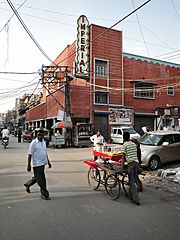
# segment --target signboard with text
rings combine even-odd
[[[78,20],[77,23],[77,32],[78,30],[77,37],[76,56],[75,71],[75,75],[76,77],[85,78],[89,78],[89,23],[87,17],[83,15],[81,15]]]

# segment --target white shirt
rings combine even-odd
[[[44,140],[40,141],[37,138],[33,140],[30,144],[28,154],[32,156],[32,160],[33,166],[34,167],[40,166],[48,164],[47,155],[47,153],[46,144]]]
[[[10,133],[8,129],[4,129],[0,132],[2,133],[2,138],[7,137],[9,137]]]
[[[98,145],[102,145],[104,141],[104,137],[102,135],[98,136],[96,134],[92,136],[91,135],[90,139],[94,144],[94,146]]]

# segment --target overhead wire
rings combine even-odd
[[[44,20],[58,23],[71,26],[75,26],[74,24],[64,23],[66,22],[61,22],[51,19],[49,19],[41,17],[28,14],[24,13],[21,12],[21,15],[25,15],[31,17],[40,19]],[[61,15],[61,14],[74,17],[77,17],[78,15],[69,14],[58,12],[56,12],[48,10],[41,9],[27,6],[24,6],[24,8],[26,8],[38,10],[44,12],[52,13]],[[169,48],[172,49],[176,49],[172,47],[162,39],[160,39],[158,35],[153,32],[146,26],[140,21],[139,21],[141,25],[145,28],[152,34],[157,38]],[[88,15],[88,18],[92,19],[108,21],[115,21],[115,19],[105,19],[93,17],[89,17]],[[152,43],[146,41],[146,43],[153,45],[155,45],[163,47],[165,46],[163,46]],[[131,39],[127,37],[124,38],[129,39],[135,41],[139,41],[140,43],[140,41],[135,39]],[[1,9],[5,10],[10,11],[10,10],[2,8],[0,8]],[[138,22],[136,21],[125,21],[128,22]],[[20,4],[16,4],[14,5],[18,5]]]
[[[0,31],[1,33],[3,29],[5,29],[8,35],[8,31],[9,27],[8,25],[11,20],[15,14],[14,12],[12,15],[1,30]],[[10,72],[0,72],[0,73],[7,74],[35,74],[33,73],[24,73]],[[8,59],[8,53],[9,49],[8,46],[9,42],[8,44],[9,39],[8,38],[10,37],[7,37],[7,57],[6,62]],[[28,1],[26,0],[21,4],[20,4],[17,10],[19,10],[25,3],[26,2]],[[12,93],[13,93],[11,89],[10,93],[11,91],[11,95],[12,97]],[[18,88],[19,90],[22,88]],[[17,89],[16,92],[17,94]],[[29,89],[29,86],[28,87]],[[6,96],[7,98],[7,95]]]
[[[42,79],[40,79],[37,84],[30,97],[27,103],[27,106],[26,107],[28,108],[34,104],[33,99],[31,101],[31,98],[35,95],[35,91],[36,91],[39,84],[41,80]],[[39,93],[40,93],[42,89],[42,87],[37,90],[40,90],[36,93],[37,97]]]
[[[10,90],[6,92],[6,93],[10,94],[5,96],[10,97],[15,96],[13,95],[14,93],[16,97],[18,93],[19,95],[22,91],[24,94],[24,92],[28,90],[28,91],[30,90],[29,87],[33,86],[37,83],[31,83],[38,77],[35,77],[35,78],[28,82],[26,82],[26,84],[20,87],[9,89]],[[1,94],[3,94],[2,92]]]
[[[20,14],[24,16],[27,16],[33,18],[35,18],[51,22],[58,23],[64,25],[75,27],[75,25],[73,24],[63,22],[56,20],[43,17],[37,16],[30,14],[24,13],[19,11],[19,15]],[[11,11],[11,10],[4,8],[0,7],[0,9],[7,11]]]
[[[110,27],[108,28],[104,31],[98,35],[88,43],[85,45],[87,46],[89,45],[96,40],[101,37],[110,30],[123,21],[130,16],[143,7],[152,0],[149,0],[145,2],[135,9],[128,14],[126,16],[119,20]],[[81,50],[79,49],[77,49],[76,52],[71,54],[67,57],[62,60],[55,65],[58,65],[66,60]]]
[[[48,56],[43,50],[37,42],[29,30],[26,26],[23,21],[19,15],[17,11],[19,8],[23,6],[26,1],[27,3],[27,0],[26,0],[19,6],[17,10],[15,9],[11,1],[9,0],[7,0],[7,1],[14,13],[13,14],[8,21],[0,31],[0,32],[5,28],[9,25],[8,24],[14,15],[16,15],[16,16],[23,26],[26,31],[29,35],[33,41],[39,49],[46,57],[47,58],[52,62],[52,61]],[[32,94],[30,95],[32,96],[36,90],[39,84],[39,82],[38,82]],[[29,73],[12,73],[11,71],[11,74],[29,74]],[[7,72],[0,72],[0,73],[7,74]],[[23,87],[19,88],[18,89],[19,92]],[[11,89],[11,98],[13,93]],[[31,73],[30,74],[34,74],[35,73]],[[5,96],[8,97],[8,95]],[[8,74],[10,73],[9,71]],[[17,90],[16,93],[17,95]],[[29,89],[29,86],[28,87]],[[23,90],[24,92],[24,89]],[[19,93],[20,95],[20,92]]]
[[[7,25],[11,20],[15,14],[13,13],[9,19],[0,31],[1,33],[2,31]],[[25,0],[22,4],[21,3],[17,9],[18,10],[29,0]],[[4,2],[3,1],[3,3],[4,3]]]
[[[141,8],[149,2],[152,0],[149,0],[147,1],[143,4],[127,15],[125,17],[114,24],[112,25],[114,26],[112,26],[100,34],[94,39],[90,42],[92,43],[92,41],[96,41],[95,40],[103,35],[108,31],[118,24],[125,19]],[[61,61],[57,64],[53,62],[51,63],[55,64],[55,66],[59,65],[61,63],[66,60],[66,59],[70,57],[69,55],[68,57]],[[53,95],[52,93],[53,98],[54,97],[55,101],[57,101],[59,105],[60,104],[61,105],[54,96]],[[43,85],[46,89],[48,92],[50,91],[46,88],[45,84],[44,83]],[[76,52],[81,50],[79,49],[77,49]],[[72,55],[71,53],[71,56],[75,54],[74,52]],[[90,44],[89,42],[88,45]]]
[[[175,5],[173,0],[171,0],[171,2],[175,11],[178,18],[180,19],[180,15]]]
[[[25,6],[25,8],[33,9],[34,10],[38,10],[43,12],[52,13],[58,15],[63,15],[71,17],[79,17],[79,15],[77,14],[72,14],[61,12],[55,11],[44,9],[37,8],[28,6]],[[88,18],[93,19],[105,21],[115,21],[114,19],[110,19],[102,18],[92,17],[88,16]]]
[[[8,3],[14,13],[21,24],[29,36],[40,51],[49,61],[53,63],[53,61],[51,59],[42,48],[36,40],[26,25],[20,16],[18,12],[10,0],[7,0]]]
[[[155,35],[151,30],[141,23],[141,26],[142,24],[144,28],[145,27],[148,31],[152,32],[150,33],[152,34],[162,42],[166,44],[168,48],[172,48],[173,50],[173,48],[169,46],[166,42],[158,37],[156,33]],[[33,8],[31,9],[41,10],[39,11],[49,12],[57,14],[61,14],[63,13],[50,11],[49,10],[45,10],[37,8]],[[22,13],[20,13],[31,17],[36,17],[36,16],[26,14]],[[112,21],[112,19],[101,19],[104,20]],[[68,14],[67,15],[71,16],[75,16],[77,15]],[[50,19],[41,18],[42,19],[51,21]],[[132,39],[134,41],[138,41],[133,39]],[[65,23],[60,23],[63,24],[67,24]],[[147,46],[147,41],[146,40],[146,44]],[[152,44],[153,43],[148,43],[148,44]],[[32,7],[28,7],[26,8],[30,8]],[[93,19],[97,19],[99,18],[95,18]],[[25,5],[24,8],[26,7]],[[140,20],[139,23],[140,25]],[[17,5],[19,5],[18,3]],[[51,20],[53,21],[55,20]],[[73,24],[72,26],[74,26]],[[38,17],[39,18],[41,17]]]
[[[144,44],[148,55],[149,57],[150,55],[146,42],[143,32],[141,26],[137,12],[135,12],[136,17],[137,21],[140,31]],[[135,5],[133,0],[131,0],[134,10],[135,10]]]

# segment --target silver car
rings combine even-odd
[[[161,164],[168,162],[170,162],[180,160],[180,132],[170,131],[150,131],[152,132],[148,132],[142,136],[139,140],[141,149],[142,162],[142,166],[146,166],[147,167],[151,170],[155,170],[159,168]]]

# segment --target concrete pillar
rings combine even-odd
[[[54,117],[53,122],[53,126],[56,122],[56,119]],[[55,129],[53,129],[53,136],[55,133]]]
[[[42,128],[43,127],[42,120],[40,120],[40,128]]]
[[[45,119],[45,127],[47,130],[47,119]]]

